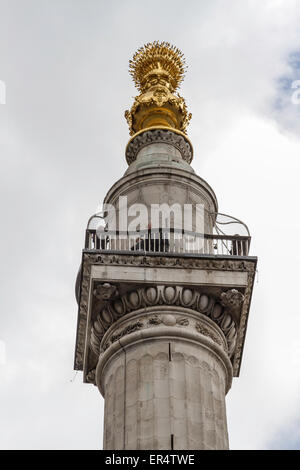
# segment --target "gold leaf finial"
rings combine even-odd
[[[151,84],[151,75],[160,75],[164,76],[169,88],[171,92],[175,91],[183,80],[185,75],[186,69],[185,59],[183,53],[176,47],[167,42],[154,41],[154,42],[146,44],[142,47],[134,54],[133,59],[129,61],[129,71],[134,81],[136,87],[143,93]]]
[[[191,118],[191,114],[188,113],[185,101],[179,94],[175,94],[176,89],[178,88],[183,80],[187,68],[185,62],[184,54],[176,47],[167,42],[154,41],[143,46],[134,54],[133,59],[129,61],[129,71],[133,79],[136,86],[140,90],[140,95],[136,97],[133,105],[130,111],[125,111],[125,116],[129,126],[130,134],[132,135],[141,130],[146,128],[157,127],[166,127],[176,129],[186,133],[186,128]]]

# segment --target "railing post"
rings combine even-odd
[[[201,234],[175,229],[170,229],[169,232],[165,229],[159,228],[146,231],[143,230],[135,233],[127,232],[124,243],[122,243],[122,238],[119,232],[115,233],[106,232],[100,233],[93,229],[87,229],[85,235],[85,249],[103,250],[110,251],[114,250],[119,251],[125,250],[132,251],[175,253],[190,253],[239,256],[248,256],[250,245],[251,237],[235,235],[234,236],[209,234]],[[180,237],[175,236],[180,233]],[[201,237],[202,243],[199,242]]]

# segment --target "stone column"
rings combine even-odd
[[[125,151],[128,170],[109,190],[104,201],[116,209],[109,214],[108,206],[103,208],[105,227],[101,232],[90,227],[100,215],[96,215],[89,220],[76,291],[79,306],[74,369],[83,371],[83,382],[97,385],[105,400],[104,449],[136,449],[228,449],[228,441],[225,404],[225,396],[231,386],[232,376],[239,376],[257,259],[239,252],[238,246],[251,241],[249,236],[240,238],[214,235],[222,232],[216,225],[218,205],[213,189],[192,170],[193,148],[186,134],[186,128],[191,117],[183,98],[174,93],[183,79],[185,65],[182,53],[168,43],[156,41],[139,49],[130,62],[130,72],[140,92],[130,109],[125,112],[131,136]],[[150,228],[158,241],[169,231],[169,244],[146,243]]]
[[[228,441],[225,402],[225,396],[231,385],[232,377],[232,367],[227,352],[227,342],[221,328],[213,320],[198,312],[171,305],[164,305],[135,311],[127,314],[112,325],[104,336],[101,345],[103,351],[100,355],[96,373],[97,386],[105,399],[104,438],[104,449],[146,449],[150,450],[175,449],[228,449]]]
[[[180,205],[182,214],[182,222],[184,218],[184,207],[186,203],[192,206],[193,216],[193,223],[192,228],[184,227],[182,223],[177,228],[198,231],[208,234],[212,233],[215,215],[218,211],[218,204],[214,192],[207,182],[195,174],[190,164],[192,157],[192,151],[186,137],[171,131],[154,129],[141,134],[130,142],[126,150],[127,161],[130,165],[122,178],[111,187],[105,198],[104,203],[113,205],[116,210],[116,221],[118,230],[119,213],[120,209],[119,199],[126,196],[128,207],[140,202],[147,208],[149,216],[151,212],[151,206],[158,204]],[[203,227],[195,227],[196,213],[199,219],[199,213],[196,209],[197,205],[203,206],[204,214],[204,222]],[[153,228],[153,221],[149,219]]]

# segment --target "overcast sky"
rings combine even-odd
[[[137,48],[151,40],[167,40],[184,51],[189,68],[180,91],[193,115],[188,133],[195,150],[193,169],[213,187],[219,202],[219,210],[244,220],[252,233],[251,254],[259,257],[257,282],[255,286],[240,377],[235,380],[226,400],[231,449],[300,449],[300,371],[299,250],[297,245],[299,236],[300,104],[292,104],[292,82],[300,79],[300,2],[296,0],[190,0],[186,2],[175,0],[132,1],[128,0],[0,0],[0,78],[6,85],[6,104],[0,104],[1,206],[1,256],[0,391],[0,447],[8,449],[102,449],[103,401],[96,387],[82,383],[81,372],[74,379],[73,360],[77,315],[74,285],[83,247],[85,226],[89,216],[95,212],[110,187],[127,169],[124,152],[129,136],[124,114],[137,94],[128,72],[128,61]],[[6,362],[2,358],[5,344]]]

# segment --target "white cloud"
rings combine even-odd
[[[298,287],[298,264],[300,256],[297,250],[297,240],[292,236],[298,233],[299,223],[296,216],[298,200],[295,194],[299,171],[299,158],[300,143],[280,133],[273,122],[253,116],[243,116],[239,123],[230,128],[211,158],[219,170],[213,186],[219,188],[218,193],[226,193],[226,207],[222,201],[222,211],[231,207],[234,215],[245,217],[253,237],[251,252],[259,257],[258,270],[258,283],[255,284],[243,361],[240,378],[234,380],[233,386],[228,396],[228,409],[230,437],[232,448],[267,448],[277,433],[289,427],[300,414],[299,394],[300,390],[300,376],[298,372],[300,363],[299,338],[300,318],[296,307],[294,294]]]

